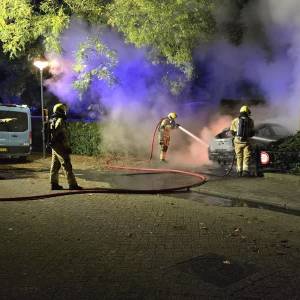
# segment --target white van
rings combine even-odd
[[[31,153],[32,145],[32,133],[31,116],[30,109],[25,105],[6,105],[0,104],[0,158],[25,158]]]

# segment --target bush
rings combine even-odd
[[[300,131],[298,131],[295,135],[285,138],[282,139],[272,144],[270,147],[271,150],[280,154],[281,158],[281,161],[287,166],[289,166],[289,172],[295,174],[299,174],[300,176]]]
[[[281,141],[282,142],[278,144],[278,148],[281,150],[290,151],[300,151],[300,131],[298,131],[295,135],[287,138]]]
[[[91,155],[96,155],[100,154],[102,149],[101,140],[102,140],[101,135],[101,127],[96,123],[72,122],[68,123],[69,135],[71,144],[72,152],[73,154],[88,155],[93,156]]]

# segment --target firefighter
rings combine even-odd
[[[162,119],[159,126],[159,134],[160,154],[160,161],[162,162],[166,162],[166,156],[170,141],[170,133],[171,129],[173,129],[178,128],[179,124],[176,124],[175,119],[177,118],[177,114],[174,112],[172,112],[168,114],[168,116]]]
[[[78,190],[82,189],[77,183],[72,168],[71,160],[70,158],[71,150],[67,134],[66,119],[66,113],[67,109],[65,105],[61,103],[59,103],[54,106],[53,110],[53,114],[50,123],[50,130],[49,145],[52,149],[52,159],[50,173],[50,181],[52,190],[60,190],[64,188],[59,184],[59,171],[62,165],[66,174],[69,187],[70,190]]]
[[[249,171],[249,167],[250,163],[252,150],[251,147],[250,139],[254,134],[254,121],[250,118],[251,112],[248,106],[245,105],[240,108],[240,115],[232,121],[230,129],[232,134],[234,137],[234,147],[236,156],[237,164],[237,172],[239,176],[248,176],[250,175]]]

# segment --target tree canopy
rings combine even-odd
[[[227,0],[166,0],[162,1],[152,0],[2,0],[0,6],[0,46],[3,53],[13,59],[36,55],[38,51],[42,52],[47,51],[60,51],[60,37],[62,33],[70,24],[71,17],[76,16],[93,25],[99,25],[110,28],[120,33],[126,42],[131,43],[138,47],[147,47],[157,61],[168,63],[180,68],[188,81],[191,77],[193,71],[192,62],[194,49],[202,42],[213,38],[215,33],[219,28],[214,19],[215,11],[225,4]],[[74,67],[79,79],[75,83],[75,87],[80,90],[85,90],[89,85],[93,77],[112,81],[113,77],[110,70],[117,63],[117,56],[112,49],[108,49],[100,40],[90,42],[95,37],[88,37],[87,41],[79,47]],[[85,70],[85,61],[90,53],[99,53],[107,58],[106,63],[91,70]],[[240,41],[242,37],[242,27],[237,26],[238,22],[233,22],[230,29],[234,32],[229,39]],[[185,80],[172,84],[173,89],[178,90],[185,84]],[[245,4],[249,0],[233,0],[230,5],[234,2]],[[237,29],[238,34],[233,30]]]
[[[147,46],[153,47],[163,56],[167,59],[167,61],[176,65],[182,65],[191,61],[193,48],[198,44],[200,40],[207,40],[214,31],[214,21],[211,12],[213,8],[212,1],[202,0],[168,0],[164,1],[148,0],[116,0],[108,7],[108,22],[118,30],[124,33],[126,40],[134,44],[138,47]]]
[[[35,1],[23,0],[2,0],[0,7],[0,41],[2,45],[2,49],[4,53],[8,53],[13,58],[19,56],[25,52],[30,45],[34,44],[37,40],[42,38],[46,49],[59,50],[59,37],[61,33],[68,25],[69,18],[64,9],[57,1],[47,0],[35,4]]]
[[[70,17],[75,14],[93,24],[101,24],[113,27],[118,31],[123,33],[125,39],[138,47],[151,47],[169,62],[179,66],[191,60],[192,50],[201,39],[207,39],[214,32],[214,21],[212,14],[213,5],[211,0],[168,0],[164,1],[148,0],[116,0],[112,1],[86,0],[44,0],[40,1],[20,0],[2,0],[0,8],[0,40],[3,52],[9,54],[12,58],[20,55],[37,40],[42,40],[46,49],[59,51],[59,37],[63,30],[68,27]]]

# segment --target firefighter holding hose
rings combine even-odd
[[[82,189],[77,183],[72,168],[71,160],[70,158],[71,150],[67,133],[66,118],[66,113],[67,109],[65,105],[61,103],[54,105],[52,117],[50,121],[49,136],[48,146],[52,148],[52,159],[50,173],[51,190],[60,190],[64,188],[59,184],[59,171],[62,165],[66,174],[70,190],[78,190]]]
[[[160,123],[159,128],[159,134],[160,154],[160,161],[162,162],[166,162],[166,156],[168,149],[170,141],[170,132],[171,130],[179,127],[179,123],[178,125],[175,121],[176,117],[177,119],[177,114],[174,112],[170,112],[167,117],[163,118]]]
[[[254,134],[254,121],[250,118],[251,112],[248,106],[245,105],[240,108],[240,115],[232,121],[230,129],[232,134],[234,137],[234,147],[236,156],[237,164],[237,172],[239,176],[244,176],[246,177],[250,175],[249,170],[250,163],[252,150],[251,147],[250,139]]]

